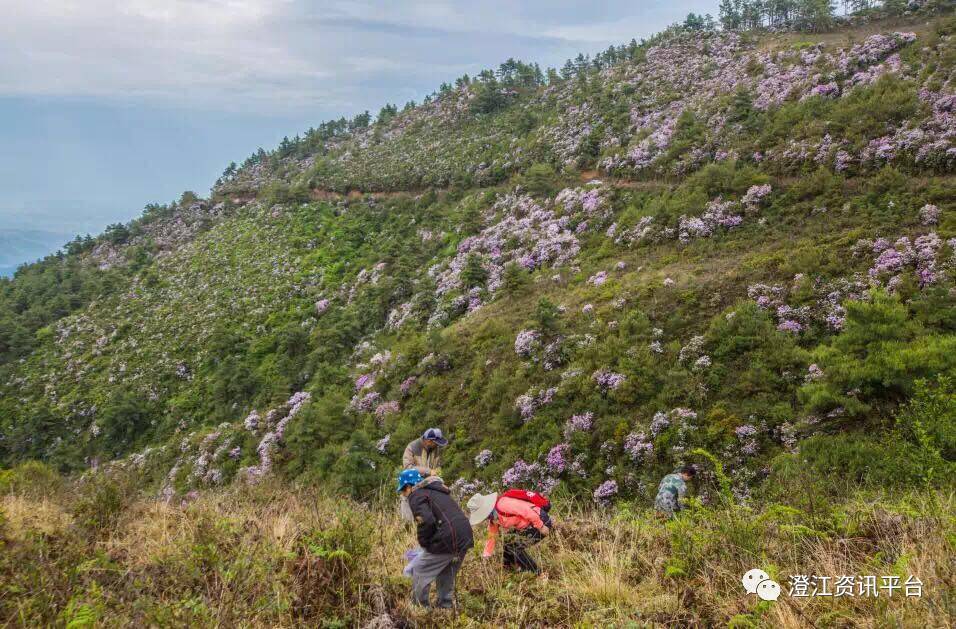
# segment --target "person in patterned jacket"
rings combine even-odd
[[[691,481],[696,475],[696,469],[689,464],[672,473],[667,475],[661,481],[655,503],[655,508],[659,514],[668,517],[672,517],[684,507],[684,500],[687,490],[687,482]]]

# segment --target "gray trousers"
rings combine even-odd
[[[413,601],[418,604],[427,607],[429,606],[429,595],[432,582],[436,582],[437,594],[437,608],[452,608],[453,602],[456,575],[464,559],[464,552],[460,555],[452,554],[433,554],[424,550],[413,562]]]

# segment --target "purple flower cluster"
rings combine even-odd
[[[652,436],[656,436],[668,428],[672,424],[667,414],[659,411],[654,416],[649,427],[649,430]]]
[[[592,373],[592,379],[595,383],[600,391],[605,394],[620,387],[625,381],[627,377],[622,374],[602,369]]]
[[[583,211],[585,215],[595,215],[604,205],[604,200],[602,196],[602,190],[596,187],[586,186],[588,187],[569,188],[563,189],[555,198],[555,204],[562,206],[569,212]]]
[[[514,344],[514,350],[517,355],[523,358],[529,358],[535,350],[541,346],[540,333],[535,330],[522,330],[516,337]]]
[[[576,432],[583,432],[590,431],[593,425],[594,413],[589,411],[582,414],[573,415],[568,421],[565,426],[564,433],[566,438]]]
[[[489,449],[484,449],[477,454],[474,460],[475,467],[481,468],[487,466],[491,460],[493,456],[493,452]]]
[[[563,473],[568,465],[568,461],[571,451],[571,446],[567,443],[562,443],[551,448],[546,457],[546,464],[550,472],[555,475],[559,475]]]
[[[702,355],[702,351],[705,343],[705,337],[698,335],[691,338],[686,345],[683,346],[680,351],[678,357],[679,362],[684,363],[695,360]]]
[[[254,408],[244,420],[244,426],[247,431],[254,432],[258,430],[260,423],[261,419],[257,411]]]
[[[379,453],[384,454],[386,451],[390,442],[391,434],[387,434],[376,442],[375,448]]]
[[[176,376],[181,379],[186,380],[192,380],[192,373],[188,365],[184,363],[178,363],[176,367]]]
[[[811,382],[819,380],[824,377],[824,372],[816,363],[809,365],[807,374],[805,378],[805,382]]]
[[[559,216],[555,209],[547,209],[528,196],[516,190],[504,195],[500,195],[485,217],[488,226],[477,235],[469,237],[459,243],[457,255],[443,268],[442,264],[435,265],[428,272],[437,282],[436,294],[440,297],[462,288],[461,273],[470,257],[478,256],[488,274],[487,290],[493,294],[501,287],[505,265],[515,262],[527,269],[566,264],[575,258],[581,247],[571,227],[575,211],[586,213],[592,212],[602,205],[599,189],[590,189],[577,196],[570,193],[559,195],[558,205],[567,204],[573,201],[580,207]]]
[[[547,473],[547,469],[537,462],[528,464],[523,459],[518,459],[511,468],[505,471],[502,477],[502,484],[506,487],[521,486],[534,489],[544,494],[550,493],[558,483],[557,479]]]
[[[785,319],[778,324],[777,329],[783,332],[788,332],[796,334],[803,330],[803,326],[800,322],[790,319]]]
[[[831,83],[822,84],[814,86],[810,91],[807,96],[811,97],[815,96],[828,97],[835,97],[839,96],[840,90],[836,82],[829,82]]]
[[[415,376],[411,376],[402,381],[400,385],[400,392],[403,397],[408,397],[413,387],[417,381],[417,379]]]
[[[376,382],[375,375],[371,373],[361,374],[355,381],[354,385],[355,391],[359,391],[372,388]]]
[[[708,237],[714,234],[717,229],[721,227],[729,229],[740,225],[743,221],[742,216],[730,213],[735,204],[731,202],[725,202],[718,198],[708,203],[707,207],[704,213],[698,217],[680,216],[677,231],[679,241],[685,244],[695,239]]]
[[[533,418],[536,411],[540,408],[550,403],[557,392],[557,388],[552,387],[541,391],[537,391],[533,389],[517,398],[515,405],[516,409],[519,410],[522,420],[526,422]]]
[[[652,441],[648,439],[646,434],[642,432],[640,433],[631,433],[625,438],[624,445],[624,451],[634,462],[644,462],[653,456],[654,448]]]
[[[536,463],[528,464],[522,459],[518,459],[513,466],[504,472],[502,476],[502,483],[507,487],[523,484],[539,471],[539,465]]]
[[[682,407],[676,407],[670,411],[671,417],[683,421],[687,420],[694,421],[697,417],[697,413],[693,410]]]
[[[938,224],[941,213],[940,209],[936,205],[926,204],[920,209],[919,214],[921,223],[925,226],[929,226]]]
[[[748,287],[748,296],[755,301],[759,308],[772,311],[778,322],[777,328],[779,331],[797,334],[804,330],[816,315],[828,317],[832,327],[842,318],[843,309],[839,302],[844,294],[839,291],[829,291],[828,297],[822,300],[816,309],[816,313],[808,306],[794,308],[784,302],[786,295],[786,290],[782,287],[763,284],[753,284]]]
[[[740,444],[739,448],[740,452],[743,456],[752,456],[757,453],[759,447],[754,437],[757,433],[757,429],[753,425],[746,424],[740,426],[735,429],[735,434]]]
[[[606,282],[608,278],[608,274],[604,271],[600,271],[590,277],[587,281],[587,283],[597,287],[602,286]]]
[[[912,241],[906,236],[899,238],[891,247],[886,239],[879,239],[872,243],[872,250],[877,256],[868,272],[869,276],[878,284],[887,276],[891,276],[886,282],[887,289],[893,291],[903,278],[902,272],[912,269],[921,288],[939,281],[939,274],[937,256],[942,246],[942,241],[934,231],[916,238]],[[866,245],[869,241],[859,241],[857,245]]]
[[[398,401],[388,401],[378,405],[375,409],[374,413],[377,419],[381,420],[390,415],[400,412],[400,406]]]
[[[376,408],[381,398],[381,394],[377,392],[373,391],[360,396],[358,395],[353,396],[350,402],[349,407],[357,411],[366,413],[371,412]]]
[[[741,200],[741,204],[746,208],[751,211],[755,210],[760,207],[772,192],[772,188],[770,184],[765,184],[761,185],[754,185],[749,188]]]
[[[605,480],[593,493],[594,501],[600,504],[608,504],[618,492],[618,483],[614,480]]]
[[[483,486],[481,482],[477,480],[469,480],[462,477],[450,485],[449,489],[453,497],[459,501],[464,501],[468,497],[483,490]]]
[[[739,440],[743,441],[751,437],[757,433],[757,429],[753,426],[749,424],[745,424],[737,427],[734,432],[736,436]]]
[[[283,405],[269,411],[266,415],[264,423],[260,424],[257,419],[256,425],[266,430],[273,428],[264,434],[257,447],[257,453],[259,457],[258,465],[241,469],[238,474],[251,483],[255,483],[272,470],[273,456],[283,439],[287,427],[290,422],[311,399],[311,394],[307,392],[296,392]],[[249,425],[249,416],[244,423]]]

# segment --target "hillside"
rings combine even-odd
[[[509,484],[539,488],[558,502],[616,511],[625,542],[657,582],[615,584],[615,593],[580,593],[574,608],[591,622],[622,621],[647,595],[664,596],[648,623],[723,623],[750,610],[724,602],[745,559],[714,555],[722,540],[746,550],[741,555],[796,569],[795,550],[813,542],[823,558],[843,539],[862,538],[840,569],[903,572],[936,579],[927,607],[862,607],[827,622],[845,627],[880,613],[886,623],[935,625],[952,609],[953,572],[938,558],[953,550],[952,486],[956,449],[956,46],[954,17],[919,14],[822,34],[737,32],[675,27],[645,42],[614,48],[546,80],[535,67],[511,60],[493,73],[446,86],[423,104],[323,126],[227,169],[206,200],[189,193],[95,239],[76,239],[63,251],[0,282],[0,465],[11,468],[36,459],[65,474],[105,470],[174,505],[207,489],[262,501],[256,487],[314,486],[370,504],[397,549],[398,528],[378,500],[395,473],[403,446],[428,426],[439,426],[451,437],[442,472],[457,494]],[[660,477],[684,462],[699,465],[696,520],[664,526],[647,516]],[[41,497],[59,532],[86,516],[66,492]],[[471,580],[475,622],[530,623],[528,617],[480,614],[488,584]],[[351,618],[344,598],[303,616],[370,619],[365,589],[360,614]],[[716,565],[722,570],[718,588],[696,601],[686,598]],[[789,611],[747,620],[798,626],[808,619]],[[230,617],[185,611],[174,622],[230,623]],[[253,621],[264,626],[303,620],[275,609]],[[575,514],[584,528],[607,526],[608,512]],[[154,506],[115,507],[124,526]],[[747,540],[733,538],[748,514],[762,518]],[[934,548],[919,551],[914,540],[932,522]],[[702,527],[706,550],[676,547]],[[31,508],[11,499],[6,504],[22,527]],[[214,520],[216,494],[210,490],[197,510]],[[584,537],[569,535],[563,561],[571,561]],[[579,555],[565,578],[587,573]],[[615,614],[593,612],[610,595]],[[40,605],[27,616],[53,622]],[[806,612],[819,621],[830,612],[816,606]],[[667,591],[673,582],[682,590],[678,605]],[[399,592],[386,586],[389,610]]]

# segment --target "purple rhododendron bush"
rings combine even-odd
[[[394,483],[405,445],[434,425],[448,437],[440,473],[456,497],[511,487],[539,490],[555,503],[556,535],[536,548],[549,579],[522,579],[469,555],[460,584],[461,625],[556,626],[633,622],[664,626],[946,626],[952,609],[956,427],[956,19],[931,2],[912,2],[908,14],[883,21],[871,12],[810,32],[720,29],[695,20],[547,73],[518,61],[445,85],[422,103],[328,123],[227,169],[206,199],[190,193],[20,270],[0,286],[0,623],[15,625],[434,626],[443,621],[408,606],[401,558],[414,539],[397,517]],[[921,597],[790,597],[788,575],[912,575],[924,583]],[[696,467],[687,509],[669,522],[653,515],[658,482],[684,464]],[[786,594],[770,605],[744,593],[739,578],[756,566],[780,582]]]

